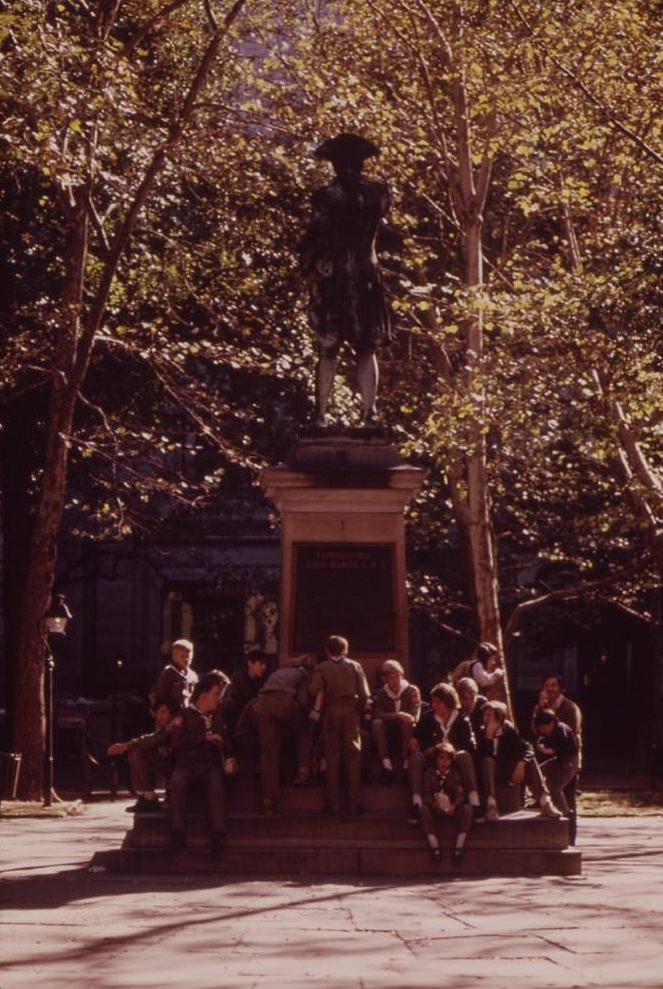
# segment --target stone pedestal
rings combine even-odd
[[[330,633],[345,635],[350,641],[350,654],[362,663],[370,679],[385,658],[397,658],[409,669],[404,526],[404,510],[424,482],[426,471],[411,466],[384,440],[337,437],[302,440],[293,448],[285,464],[262,472],[261,485],[281,514],[281,587],[279,661],[284,665],[300,654],[318,649]]]

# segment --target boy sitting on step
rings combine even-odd
[[[484,786],[487,822],[494,823],[499,820],[496,796],[496,785],[503,784],[517,786],[526,784],[540,807],[542,817],[558,818],[562,815],[553,805],[549,791],[535,758],[532,747],[506,718],[507,710],[506,705],[498,701],[488,701],[483,709],[483,724],[477,746],[477,758]]]
[[[153,732],[137,737],[126,742],[115,742],[108,747],[107,752],[108,756],[128,755],[132,788],[137,798],[136,803],[126,809],[130,813],[151,813],[160,812],[162,808],[155,791],[157,776],[170,780],[174,766],[174,759],[172,747],[173,732],[181,725],[178,702],[171,697],[157,698],[153,708],[156,728]]]
[[[210,849],[215,856],[223,853],[225,838],[225,775],[234,773],[236,765],[230,749],[230,740],[222,722],[216,717],[220,704],[223,682],[219,675],[211,673],[204,676],[195,686],[189,706],[181,712],[182,725],[174,732],[173,742],[175,765],[170,784],[170,801],[171,833],[168,850],[174,853],[184,849],[188,790],[192,782],[201,782],[206,790],[208,813],[211,831]]]
[[[455,863],[462,861],[467,835],[472,823],[472,808],[465,802],[460,773],[452,766],[456,753],[454,746],[446,741],[435,744],[433,755],[433,764],[425,770],[423,788],[423,802],[419,814],[422,826],[430,848],[432,861],[437,862],[441,861],[441,852],[435,825],[436,818],[443,817],[454,819],[456,827],[456,837],[451,859]]]

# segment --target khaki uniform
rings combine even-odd
[[[289,729],[295,732],[297,740],[297,760],[298,768],[310,769],[314,727],[308,716],[312,699],[311,688],[312,673],[301,667],[277,669],[268,679],[257,701],[257,713],[261,755],[261,774],[263,799],[277,800],[279,795],[280,754],[283,731]]]
[[[342,760],[346,773],[350,805],[353,810],[360,804],[360,766],[361,738],[359,729],[360,717],[368,703],[370,695],[364,672],[359,663],[343,656],[340,660],[327,660],[320,664],[313,676],[313,691],[317,694],[321,689],[324,693],[324,703],[322,719],[322,730],[327,768],[327,800],[331,810],[338,810],[340,802],[340,768]]]

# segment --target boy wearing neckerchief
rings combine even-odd
[[[463,857],[466,840],[472,821],[472,808],[465,802],[461,776],[452,764],[456,754],[455,747],[446,741],[435,744],[433,756],[433,764],[425,771],[423,789],[423,803],[420,809],[420,820],[429,845],[432,860],[438,863],[442,857],[435,825],[435,817],[443,817],[453,819],[456,825],[456,837],[452,857],[453,863],[460,863]]]
[[[182,708],[187,706],[194,688],[198,681],[198,676],[191,668],[194,650],[193,642],[185,639],[179,639],[172,644],[171,651],[171,662],[163,669],[149,695],[150,702],[153,707],[156,699],[171,697]]]
[[[421,696],[418,688],[405,679],[403,667],[398,661],[389,659],[382,665],[381,672],[385,682],[383,688],[375,695],[371,728],[372,739],[381,759],[383,782],[392,782],[394,770],[389,743],[398,744],[398,769],[407,769],[408,749],[413,730],[419,718],[421,707]]]

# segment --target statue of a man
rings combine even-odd
[[[318,352],[316,379],[316,426],[327,425],[327,408],[335,377],[338,356],[342,345],[346,344],[356,353],[358,382],[362,401],[363,425],[371,425],[377,421],[376,402],[378,383],[377,347],[390,337],[389,315],[384,295],[376,250],[376,235],[389,207],[389,191],[384,183],[362,177],[363,162],[368,158],[379,154],[378,148],[366,139],[352,133],[343,133],[324,142],[315,152],[316,157],[330,161],[337,176],[329,185],[315,190],[312,196],[312,216],[302,244],[302,269],[310,284],[310,320],[315,333]]]

